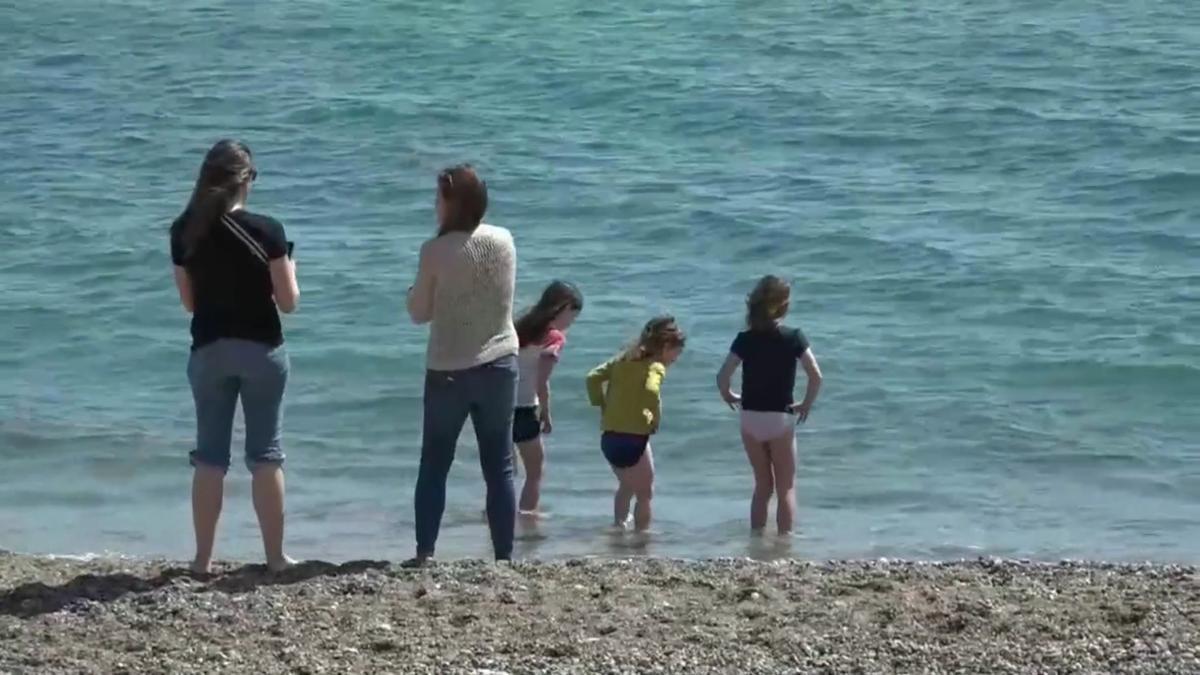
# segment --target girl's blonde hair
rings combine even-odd
[[[787,313],[790,301],[790,285],[784,279],[771,275],[767,275],[760,280],[747,298],[747,325],[750,330],[760,331],[773,329],[777,324]]]
[[[646,324],[638,338],[633,345],[626,350],[622,357],[626,360],[640,360],[660,356],[668,349],[676,347],[683,348],[686,342],[686,336],[673,316],[663,315],[652,319]]]

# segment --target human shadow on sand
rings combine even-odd
[[[337,564],[320,561],[304,561],[280,572],[271,572],[263,565],[246,565],[222,568],[210,575],[195,575],[185,568],[172,567],[163,569],[153,576],[144,576],[123,572],[104,574],[82,574],[60,585],[50,585],[40,582],[31,582],[0,592],[0,614],[26,619],[64,610],[84,612],[91,604],[113,602],[131,594],[147,594],[172,585],[191,592],[220,592],[235,594],[250,592],[260,587],[301,583],[322,576],[330,577],[357,574],[370,570],[386,570],[390,564],[385,561],[360,560]]]

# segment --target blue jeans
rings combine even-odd
[[[187,373],[193,394],[197,424],[196,448],[191,454],[191,462],[224,470],[230,466],[233,423],[237,404],[241,399],[245,428],[245,463],[251,471],[265,463],[282,463],[285,457],[282,447],[282,403],[290,366],[286,349],[247,340],[224,338],[193,351],[189,359]]]
[[[447,477],[455,455],[457,441],[468,415],[472,421],[479,447],[480,461],[487,489],[486,506],[494,553],[497,560],[511,559],[516,512],[516,502],[512,478],[512,429],[518,372],[515,356],[508,356],[487,364],[460,371],[427,371],[424,395],[424,418],[420,464],[415,494],[417,556],[433,556],[445,507]]]

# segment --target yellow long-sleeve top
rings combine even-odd
[[[640,360],[629,360],[617,357],[593,369],[587,376],[587,387],[590,404],[602,408],[602,430],[607,431],[645,435],[653,434],[657,429],[661,420],[661,385],[667,369],[662,363],[648,359]]]

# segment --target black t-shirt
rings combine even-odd
[[[190,252],[183,238],[184,221],[182,216],[173,223],[170,230],[171,256],[175,265],[185,267],[192,282],[194,311],[191,323],[192,349],[198,349],[221,338],[236,338],[260,342],[274,347],[283,344],[281,324],[274,300],[269,262],[287,255],[287,242],[283,225],[269,217],[240,210],[228,214],[212,224],[208,232]]]
[[[743,377],[742,392],[742,406],[743,410],[771,412],[786,412],[793,403],[794,387],[798,360],[810,346],[800,330],[780,326],[774,329],[762,331],[747,330],[738,334],[730,350],[742,360]]]

